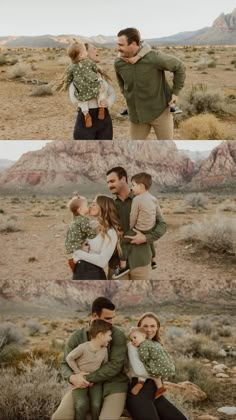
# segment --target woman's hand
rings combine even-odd
[[[82,245],[82,251],[87,252],[89,253],[90,249],[90,244],[89,246],[88,242],[84,242]]]

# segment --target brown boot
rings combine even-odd
[[[75,269],[75,265],[76,265],[74,262],[73,258],[69,258],[71,259],[68,259],[68,263],[73,273],[74,273]]]
[[[131,389],[131,393],[134,395],[136,395],[140,392],[143,387],[144,383],[143,381],[141,381],[137,382],[137,384]]]
[[[163,386],[159,388],[158,388],[155,393],[155,399],[159,398],[162,394],[166,392],[166,388]]]
[[[90,113],[89,115],[89,111],[88,113],[84,114],[85,124],[86,127],[88,128],[92,127],[92,119]]]
[[[98,119],[100,120],[104,120],[105,116],[105,108],[103,107],[99,107],[98,112]]]

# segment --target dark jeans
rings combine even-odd
[[[73,280],[105,280],[107,279],[104,271],[102,268],[88,262],[81,260],[76,263],[75,270],[73,274]]]
[[[166,399],[163,395],[156,399],[154,399],[154,395],[156,388],[155,384],[152,380],[148,379],[145,382],[143,387],[140,392],[136,395],[132,395],[130,391],[133,386],[137,383],[138,378],[132,378],[132,380],[128,390],[126,406],[133,420],[187,420],[185,416],[172,404]]]
[[[85,127],[85,123],[84,116],[81,110],[78,110],[78,112],[74,128],[73,136],[74,140],[112,140],[113,136],[113,131],[112,122],[109,111],[106,107],[105,112],[105,117],[102,121],[98,119],[98,107],[93,109],[89,109],[89,112],[92,118],[92,128]]]

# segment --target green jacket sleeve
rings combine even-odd
[[[156,64],[158,69],[162,70],[166,70],[172,72],[174,75],[173,80],[173,84],[172,93],[176,95],[177,95],[184,85],[185,78],[186,76],[185,71],[185,67],[181,60],[171,55],[158,51],[156,55]]]
[[[116,60],[114,65],[115,67],[116,76],[120,90],[123,95],[124,93],[124,82],[118,71],[118,66],[117,68]]]
[[[156,222],[155,226],[153,228],[150,233],[146,234],[145,235],[146,239],[148,244],[151,244],[165,234],[167,230],[167,226],[161,215],[157,215]]]
[[[86,377],[87,380],[94,383],[103,382],[111,380],[115,376],[122,371],[125,361],[127,349],[126,340],[125,336],[122,331],[115,327],[113,327],[112,332],[112,337],[111,346],[108,350],[108,362],[103,365],[98,369],[94,372],[88,374]]]

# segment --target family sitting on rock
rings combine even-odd
[[[92,302],[90,325],[74,331],[66,344],[62,364],[62,374],[70,385],[70,389],[63,398],[59,406],[53,415],[51,420],[86,420],[86,415],[90,413],[92,420],[118,420],[126,407],[132,420],[188,420],[164,395],[165,389],[162,381],[172,376],[175,370],[173,362],[161,343],[160,334],[160,323],[155,314],[151,312],[144,313],[138,321],[137,326],[131,329],[129,334],[128,353],[129,366],[128,375],[125,369],[127,350],[127,340],[123,332],[113,324],[115,316],[115,305],[105,297],[99,297]]]

